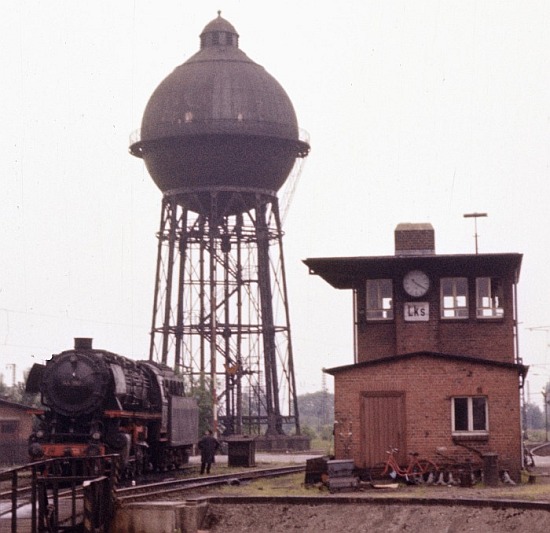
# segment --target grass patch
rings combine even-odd
[[[357,495],[361,494],[383,500],[388,497],[397,498],[405,498],[414,497],[424,499],[441,497],[450,499],[459,498],[520,500],[529,501],[550,501],[550,483],[542,482],[533,484],[503,485],[496,487],[488,487],[481,484],[467,488],[455,486],[451,487],[442,487],[430,485],[422,485],[410,486],[402,483],[396,490],[381,491],[369,488],[353,493],[346,493]],[[267,497],[288,496],[295,496],[322,497],[331,495],[326,486],[311,485],[305,486],[303,472],[279,477],[255,480],[237,485],[229,485],[212,490],[220,496],[263,496]]]
[[[334,447],[333,440],[327,440],[319,438],[312,438],[310,442],[310,450],[318,451],[325,455],[329,456],[334,454]]]
[[[304,484],[304,473],[298,473],[277,477],[260,479],[242,483],[238,485],[230,485],[221,487],[217,492],[221,495],[226,496],[263,496],[267,497],[272,496],[311,496],[311,488],[306,488]],[[318,489],[314,489],[318,492]]]

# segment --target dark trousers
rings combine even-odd
[[[201,468],[200,473],[203,474],[204,474],[206,470],[207,475],[208,473],[209,475],[210,471],[212,463],[210,462],[201,462]]]

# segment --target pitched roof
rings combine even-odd
[[[0,399],[0,408],[3,406],[17,409],[26,410],[32,409],[32,407],[30,406],[14,402],[1,398]]]

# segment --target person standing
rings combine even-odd
[[[212,430],[206,430],[204,436],[199,440],[198,447],[201,453],[201,467],[200,474],[205,474],[203,473],[209,474],[211,469],[211,465],[215,462],[215,452],[219,449],[220,445],[218,441],[213,435]]]

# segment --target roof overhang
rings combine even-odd
[[[424,269],[432,271],[436,270],[444,276],[446,271],[453,274],[460,271],[467,275],[474,275],[489,272],[493,275],[510,271],[515,272],[515,281],[518,282],[523,254],[517,253],[496,253],[492,254],[463,254],[412,256],[387,256],[310,258],[303,260],[311,275],[318,275],[334,287],[340,289],[350,289],[355,288],[360,280],[367,278],[378,278],[406,271],[410,269]]]

